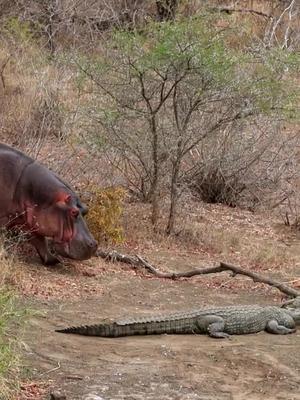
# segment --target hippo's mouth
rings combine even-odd
[[[48,247],[51,254],[52,255],[56,257],[63,256],[68,256],[70,253],[70,242],[67,242],[57,241],[52,238],[48,238]],[[59,251],[54,247],[59,246]]]
[[[48,239],[55,244],[59,245],[60,247],[64,247],[70,243],[70,242],[73,238],[75,234],[75,230],[74,225],[71,219],[72,218],[67,217],[65,218],[61,218],[58,224],[59,229],[56,233],[51,236],[48,236],[47,239]],[[68,250],[67,247],[64,249]]]

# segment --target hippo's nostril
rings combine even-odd
[[[90,240],[88,244],[89,246],[92,250],[96,251],[97,247],[98,247],[98,243],[94,240]]]

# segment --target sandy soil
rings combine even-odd
[[[147,277],[135,273],[120,265],[103,264],[101,260],[94,259],[89,265],[95,273],[80,273],[80,268],[57,267],[51,270],[44,267],[31,266],[31,273],[36,269],[44,280],[60,281],[70,279],[60,298],[39,299],[27,300],[28,306],[40,312],[31,318],[23,340],[24,366],[31,368],[32,380],[48,382],[49,388],[44,399],[49,399],[49,392],[54,389],[64,392],[68,400],[91,399],[116,400],[120,399],[135,400],[246,400],[271,399],[300,400],[300,331],[294,335],[280,336],[263,333],[245,336],[235,336],[228,340],[216,340],[205,336],[189,335],[168,335],[106,339],[54,333],[55,328],[80,324],[95,323],[104,317],[153,313],[157,311],[182,310],[204,305],[248,303],[269,303],[274,301],[274,291],[268,288],[258,289],[254,292],[245,289],[233,290],[221,284],[208,285],[215,278],[195,278],[178,282]],[[72,279],[80,282],[82,293],[86,287],[93,287],[93,292],[81,297],[73,296]],[[176,265],[179,271],[181,263],[178,258]]]

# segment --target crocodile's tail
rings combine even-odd
[[[165,333],[176,334],[180,334],[195,333],[195,327],[190,319],[185,320],[163,320],[151,321],[151,320],[140,322],[135,321],[133,322],[121,322],[123,323],[116,322],[99,324],[65,328],[56,330],[55,332],[76,334],[90,336],[112,337],[116,337],[138,335],[163,334]]]
[[[63,329],[59,329],[55,330],[56,332],[65,333],[76,334],[90,336],[96,336],[111,337],[124,336],[119,331],[114,328],[116,328],[114,323],[110,324],[103,324],[87,325],[72,327],[65,328]]]

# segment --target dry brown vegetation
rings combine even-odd
[[[89,369],[77,360],[85,359],[90,363],[97,356],[94,366],[100,366],[99,357],[109,358],[118,344],[105,342],[99,347],[99,342],[74,338],[54,337],[54,327],[97,320],[99,316],[109,316],[148,312],[155,312],[194,307],[198,304],[229,304],[240,302],[278,302],[282,300],[282,294],[274,289],[242,277],[235,277],[225,274],[170,281],[148,276],[141,270],[135,270],[128,266],[95,258],[83,263],[67,262],[63,265],[47,268],[40,266],[36,254],[19,249],[11,270],[7,270],[6,279],[15,285],[25,300],[43,312],[32,318],[24,340],[24,363],[35,368],[29,379],[22,379],[20,399],[49,399],[49,388],[64,388],[71,398],[82,399],[84,390],[88,390],[94,379]],[[140,254],[162,270],[182,272],[198,267],[212,266],[223,259],[281,281],[296,289],[300,289],[299,270],[299,234],[281,225],[271,216],[219,205],[210,205],[189,202],[185,204],[182,215],[187,216],[180,220],[178,234],[170,237],[158,232],[154,234],[150,222],[150,209],[148,205],[128,204],[123,215],[123,225],[126,238],[124,243],[113,247],[124,253]],[[142,351],[145,342],[123,342],[123,350],[118,350],[122,365],[126,361],[128,377],[123,377],[121,393],[133,391],[130,376],[135,364],[131,362],[138,349],[139,357],[145,361]],[[279,379],[277,388],[287,394],[283,376],[288,373],[278,370],[275,360],[263,366],[258,372],[251,369],[247,371],[248,376],[262,378],[271,368]],[[182,338],[178,343],[171,338],[158,338],[173,354],[172,363],[179,355],[188,360],[193,360],[187,345],[182,348]],[[239,343],[235,337],[230,352],[220,353],[218,343],[211,345],[210,355],[221,358],[222,363],[230,362],[230,355],[247,342],[248,338]],[[269,352],[267,343],[276,339],[258,335],[245,349],[253,347],[258,351],[258,344],[260,340],[265,352]],[[106,361],[105,366],[113,372],[105,378],[112,391],[116,386],[113,377],[117,367],[114,362]],[[150,337],[147,342],[152,352],[152,363],[158,366],[163,361],[160,356],[153,353],[155,345]],[[139,364],[139,379],[145,379],[150,370]],[[241,356],[240,352],[235,361],[235,368],[242,374]],[[296,354],[299,336],[295,336],[290,344]],[[238,393],[244,389],[245,381],[241,381],[237,387],[230,389]],[[94,388],[106,387],[101,379],[95,379]],[[271,399],[272,389],[268,388],[264,393],[265,398]],[[178,371],[168,364],[168,368],[179,380]],[[289,357],[291,349],[283,345],[283,352]],[[72,356],[76,362],[76,371],[70,367]],[[208,362],[213,377],[217,376],[212,364]],[[147,398],[154,399],[158,396],[147,392]],[[243,357],[250,362],[252,357],[245,352]],[[205,338],[198,338],[202,344],[209,345]],[[149,379],[155,382],[157,378],[150,372]],[[206,384],[207,392],[212,388],[210,380]],[[233,382],[227,372],[223,372],[233,386]],[[78,380],[74,381],[68,376],[77,376]],[[256,399],[262,399],[261,394],[256,393]],[[169,383],[170,397],[173,383]],[[65,354],[72,350],[73,356]],[[165,383],[169,378],[163,374]],[[89,380],[82,378],[88,374]],[[276,349],[282,348],[275,344]]]
[[[130,1],[61,1],[37,2],[22,0],[16,2],[2,1],[0,13],[0,140],[17,147],[45,163],[73,185],[91,205],[90,224],[100,241],[100,246],[133,254],[141,254],[163,270],[186,270],[192,267],[205,267],[224,260],[281,280],[295,288],[300,288],[299,267],[300,186],[299,181],[299,114],[293,120],[287,114],[248,115],[246,120],[235,120],[221,126],[216,135],[206,137],[205,129],[214,119],[227,112],[244,112],[252,99],[248,94],[234,98],[226,86],[222,93],[233,102],[218,109],[208,106],[193,117],[190,131],[181,131],[176,117],[178,104],[183,117],[193,93],[187,83],[177,103],[164,102],[157,120],[162,140],[155,157],[159,168],[159,180],[155,189],[158,211],[153,230],[153,160],[150,156],[153,142],[148,141],[149,125],[137,116],[150,99],[139,89],[145,84],[152,96],[160,83],[160,101],[165,89],[172,86],[173,72],[164,80],[157,79],[149,84],[145,75],[139,85],[128,86],[125,77],[119,86],[115,69],[102,77],[101,60],[112,54],[110,40],[116,28],[143,35],[143,28],[152,20],[179,21],[197,16],[203,10],[216,13],[215,26],[222,32],[235,31],[224,38],[230,49],[261,54],[263,62],[274,49],[292,56],[299,50],[299,5],[294,1]],[[132,310],[137,306],[163,308],[166,301],[154,277],[147,279],[132,268],[95,259],[82,263],[68,262],[52,269],[41,268],[35,256],[25,244],[3,239],[0,250],[0,287],[13,286],[24,299],[34,299],[40,308],[43,302],[76,301],[99,301],[110,289],[113,296],[120,289]],[[243,278],[218,275],[193,279],[191,293],[186,289],[190,304],[198,293],[211,292],[210,303],[220,291],[229,299],[233,294],[263,296],[276,301],[282,298],[279,293]],[[106,87],[117,89],[113,95],[123,113],[115,125],[104,125],[95,113],[104,105],[111,106],[112,102],[102,90],[100,77],[107,83]],[[25,378],[20,399],[45,398],[51,379],[37,376],[29,383]],[[185,280],[163,286],[173,305],[183,301],[180,284],[188,285]],[[182,157],[178,157],[178,138],[188,138],[205,137]],[[279,76],[283,82],[291,80],[295,89],[299,81],[299,69],[286,68]],[[176,218],[169,233],[172,192],[177,202]],[[13,398],[6,380],[0,381],[0,392],[5,400]],[[123,304],[120,296],[111,300],[109,292],[104,309],[122,310],[111,302]],[[299,100],[293,93],[287,106],[299,113]],[[148,304],[142,283],[155,287]],[[122,60],[122,55],[114,48],[113,61]],[[122,292],[122,283],[131,280],[134,284]],[[216,98],[213,86],[211,97],[206,96],[207,105]],[[146,52],[152,46],[150,41],[141,49]],[[172,180],[180,163],[179,175]],[[135,287],[141,288],[134,299]],[[134,152],[127,151],[132,142]],[[13,365],[11,371],[16,372],[18,368]],[[99,188],[109,188],[107,192]]]
[[[140,15],[155,17],[158,11],[156,2],[149,2],[137,8],[137,2],[109,2],[99,2],[98,13],[87,12],[88,2],[80,3],[75,19],[71,19],[72,1],[62,3],[62,8],[54,10],[49,2],[49,9],[34,8],[30,2],[20,1],[16,7],[5,2],[2,15],[0,59],[0,134],[1,140],[18,147],[44,162],[68,180],[84,195],[90,183],[104,187],[124,186],[128,191],[127,201],[138,201],[136,207],[146,208],[138,202],[151,201],[149,177],[144,173],[152,169],[147,156],[149,149],[146,145],[142,150],[144,171],[140,167],[136,159],[122,149],[118,152],[113,146],[107,148],[104,129],[91,123],[91,104],[96,104],[95,85],[77,67],[78,60],[71,57],[70,51],[75,50],[86,61],[85,54],[91,54],[92,48],[84,48],[84,34],[92,34],[98,44],[93,57],[106,54],[102,38],[109,38],[109,30],[95,26],[96,22],[89,19],[92,13],[97,20],[97,24],[106,20],[122,22],[123,9],[132,11],[131,19],[140,24],[146,23]],[[284,257],[285,252],[264,244],[262,249],[248,249],[239,233],[227,232],[213,224],[207,231],[192,211],[195,205],[202,208],[202,202],[227,204],[233,207],[239,206],[252,211],[270,210],[284,224],[298,229],[299,223],[299,185],[298,181],[299,161],[298,147],[299,129],[297,122],[288,122],[268,116],[254,121],[223,127],[217,135],[204,140],[188,152],[183,159],[178,159],[182,165],[182,174],[175,183],[179,205],[178,221],[172,229],[173,237],[165,238],[163,234],[163,225],[168,225],[166,218],[167,209],[171,204],[168,198],[173,183],[168,178],[166,171],[176,169],[176,162],[169,156],[173,150],[173,142],[167,141],[159,149],[158,160],[162,173],[157,202],[161,207],[156,235],[161,235],[167,243],[175,240],[182,245],[209,248],[221,255],[241,249],[249,256],[250,264],[264,262],[271,263],[279,257]],[[236,23],[245,23],[246,29],[239,36],[233,35],[241,47],[247,45],[250,35],[243,36],[249,27],[256,44],[265,40],[264,34],[269,31],[268,44],[285,46],[284,36],[289,34],[289,50],[292,54],[297,44],[297,5],[292,2],[247,2],[213,1],[210,6],[219,8],[218,22],[224,29]],[[201,1],[187,2],[175,3],[176,17],[189,16],[201,10],[208,5]],[[45,22],[45,13],[53,21],[52,31],[39,32],[35,22]],[[82,32],[75,29],[80,14],[86,16],[86,24],[79,25]],[[145,128],[132,121],[127,128],[134,126],[137,133]],[[274,27],[267,25],[271,15]],[[78,41],[71,41],[71,31]],[[193,132],[199,128],[193,121]],[[299,77],[291,73],[296,83]],[[136,206],[128,205],[126,209],[131,210]],[[272,44],[269,38],[273,31]]]

